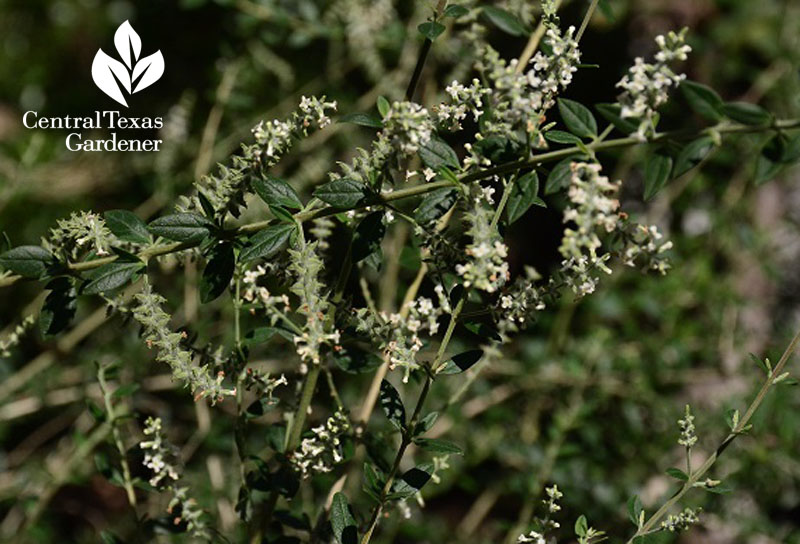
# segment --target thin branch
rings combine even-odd
[[[577,154],[582,154],[587,149],[592,152],[623,148],[648,143],[654,143],[672,139],[687,140],[707,133],[728,134],[739,134],[786,130],[800,128],[800,119],[780,119],[770,125],[756,126],[723,122],[700,131],[680,130],[659,133],[644,142],[632,136],[604,141],[598,141],[579,146],[573,146],[535,155],[528,159],[520,160],[461,176],[458,183],[467,183],[520,170],[533,168],[541,164],[556,161]],[[331,206],[296,213],[293,219],[302,223],[318,218],[334,215],[350,210],[355,210],[426,194],[440,188],[453,186],[450,181],[437,181],[402,189],[395,190],[375,196],[374,200],[345,209]],[[139,258],[145,261],[149,259],[196,247],[201,242],[174,242],[154,245],[145,249],[138,254]],[[94,269],[117,260],[117,255],[93,260],[66,264],[66,268],[73,272],[80,272]],[[273,224],[274,220],[266,220],[243,225],[226,232],[226,236],[234,237],[241,234],[251,234],[262,230]],[[10,286],[23,278],[17,274],[0,278],[0,287]]]
[[[679,490],[656,511],[636,532],[626,543],[632,544],[637,538],[654,531],[654,527],[681,498],[700,481],[715,463],[719,457],[737,437],[747,432],[750,420],[762,403],[767,393],[776,383],[776,379],[781,375],[786,364],[800,342],[800,331],[799,329],[781,357],[777,365],[771,371],[744,415],[715,450],[700,467],[692,472]]]

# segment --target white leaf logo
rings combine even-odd
[[[140,59],[142,44],[141,39],[127,20],[118,27],[114,37],[114,43],[118,53],[123,62],[115,59],[108,55],[100,48],[96,54],[92,66],[92,77],[97,87],[114,100],[124,106],[128,107],[123,89],[129,96],[154,84],[163,75],[165,65],[163,56],[160,50],[150,55]]]

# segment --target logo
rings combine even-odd
[[[114,100],[127,108],[128,106],[123,89],[129,96],[148,87],[160,79],[164,72],[164,59],[160,50],[150,55],[140,59],[142,44],[141,38],[126,19],[117,29],[114,36],[114,44],[122,62],[108,55],[100,48],[96,54],[92,64],[92,77],[97,87]]]

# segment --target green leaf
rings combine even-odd
[[[501,341],[502,338],[493,324],[490,324],[486,322],[467,322],[463,324],[467,330],[484,340],[490,340]]]
[[[40,278],[46,273],[48,268],[56,262],[55,258],[50,252],[39,246],[27,245],[14,248],[0,255],[0,266],[14,273],[25,277],[36,278]]]
[[[552,142],[562,144],[568,144],[572,145],[580,143],[581,139],[573,134],[569,132],[558,130],[550,130],[544,133],[545,139]]]
[[[403,473],[394,485],[390,497],[393,499],[401,499],[408,498],[418,493],[431,478],[433,471],[433,465],[430,463],[424,463]]]
[[[245,263],[258,259],[272,257],[279,252],[295,230],[297,225],[291,224],[281,223],[279,224],[270,226],[254,235],[250,240],[248,246],[243,249],[239,256],[240,262]]]
[[[209,236],[213,224],[206,218],[200,215],[192,213],[178,213],[157,218],[148,225],[148,230],[153,234],[174,241],[190,243],[197,243]]]
[[[710,493],[717,494],[730,494],[733,490],[732,488],[725,485],[717,485],[712,487],[706,486],[702,486],[702,490],[703,489]]]
[[[719,121],[722,117],[721,111],[723,102],[719,95],[709,87],[693,81],[683,81],[680,85],[680,89],[692,109],[697,113],[705,118],[714,121]]]
[[[493,6],[485,6],[482,10],[483,15],[493,24],[503,31],[514,36],[522,36],[527,34],[528,32],[524,25],[519,20],[516,16],[509,12]]]
[[[314,192],[314,196],[334,207],[344,209],[353,208],[364,205],[368,202],[370,195],[368,187],[359,181],[347,178],[343,178],[329,182],[317,188]]]
[[[437,372],[437,374],[456,374],[467,370],[480,360],[483,355],[483,351],[479,349],[471,350],[454,356],[443,364]]]
[[[448,167],[456,169],[460,168],[458,158],[456,153],[448,144],[438,137],[434,136],[424,145],[419,149],[419,155],[425,165],[436,171],[443,167]]]
[[[283,328],[266,326],[264,327],[258,327],[250,331],[245,335],[244,342],[245,345],[249,346],[266,344],[276,333],[290,341],[292,341],[294,335]]]
[[[109,210],[104,213],[104,217],[106,225],[113,234],[121,240],[128,242],[140,244],[149,244],[151,241],[151,236],[144,221],[132,212],[125,210]]]
[[[702,161],[706,157],[713,147],[713,142],[709,136],[704,136],[687,144],[679,153],[675,162],[672,177],[675,178],[689,171]]]
[[[402,430],[405,426],[406,416],[404,406],[398,392],[391,383],[384,379],[381,383],[379,397],[380,403],[385,415],[393,425]]]
[[[570,183],[572,174],[571,165],[577,158],[577,156],[572,156],[564,159],[555,165],[550,172],[547,178],[545,186],[545,194],[547,195],[555,193],[568,187]]]
[[[355,113],[351,113],[343,116],[338,119],[338,123],[348,123],[373,128],[383,128],[383,123],[380,119],[370,114],[357,112]]]
[[[39,317],[39,328],[44,338],[55,335],[65,330],[74,317],[77,309],[77,294],[73,282],[70,278],[60,277],[52,280],[46,286],[50,291],[43,304]]]
[[[672,171],[673,161],[671,157],[656,153],[648,157],[645,169],[644,184],[644,199],[649,200],[655,196],[663,187],[669,179]]]
[[[591,111],[583,105],[578,102],[567,99],[559,98],[557,101],[560,114],[565,124],[572,133],[582,138],[594,138],[597,134],[597,123]]]
[[[512,224],[524,215],[527,211],[535,202],[538,197],[539,182],[537,173],[534,170],[523,175],[515,181],[510,194],[506,209],[507,213],[508,224]]]
[[[334,538],[338,544],[357,544],[358,540],[356,520],[351,513],[347,497],[341,492],[337,492],[334,496],[332,501],[330,515]]]
[[[432,191],[425,196],[414,211],[414,218],[421,224],[425,224],[438,219],[442,216],[455,204],[458,199],[458,193],[456,189],[449,188],[445,187]]]
[[[364,463],[365,489],[369,492],[374,493],[376,500],[384,484],[384,478],[379,468],[376,467],[369,463]]]
[[[435,411],[428,414],[419,421],[417,423],[413,431],[414,436],[418,436],[422,435],[431,429],[435,423],[438,418],[438,412]]]
[[[353,264],[357,263],[368,257],[381,249],[381,244],[387,228],[383,222],[384,211],[377,211],[369,214],[362,219],[356,228],[352,242],[352,260]]]
[[[202,303],[207,303],[212,301],[221,295],[229,286],[234,273],[235,265],[234,253],[232,244],[228,243],[223,243],[214,247],[210,257],[203,271],[199,286],[200,299]]]
[[[429,463],[423,463],[405,472],[400,478],[404,482],[413,488],[417,491],[421,490],[430,479],[433,472],[433,464]]]
[[[213,221],[215,217],[215,210],[204,190],[200,189],[199,188],[197,196],[205,215],[209,220]]]
[[[616,128],[626,135],[638,131],[638,123],[626,118],[621,118],[621,107],[619,104],[601,103],[597,103],[595,108],[601,116],[609,122]]]
[[[762,107],[755,104],[743,102],[730,102],[722,105],[722,111],[725,116],[733,120],[746,125],[764,125],[770,123],[772,119],[772,115]]]
[[[577,519],[574,525],[574,529],[576,536],[585,537],[587,533],[588,529],[588,523],[584,515],[580,515]]]
[[[144,262],[122,262],[116,261],[101,266],[97,269],[89,276],[90,280],[82,289],[82,293],[89,295],[103,293],[107,293],[119,288],[129,283],[134,276],[145,268]]]
[[[418,438],[413,442],[418,446],[423,449],[434,453],[463,455],[463,450],[457,445],[449,441],[438,439],[434,439]]]
[[[429,40],[433,41],[440,35],[445,31],[446,27],[439,23],[430,21],[420,24],[418,27],[418,31]]]
[[[116,389],[111,395],[112,399],[119,399],[125,397],[130,396],[134,393],[140,388],[139,384],[135,383],[130,383],[121,386]]]
[[[255,191],[264,202],[270,206],[274,206],[283,207],[291,209],[301,209],[303,206],[301,201],[294,189],[285,181],[279,178],[268,175],[266,179],[257,179],[253,181],[253,187]]]
[[[270,211],[277,219],[283,223],[289,224],[296,225],[294,217],[290,211],[285,208],[281,206],[277,206],[271,205],[269,207]]]
[[[382,118],[385,118],[391,108],[389,101],[383,96],[378,96],[377,101],[377,108]]]
[[[779,135],[775,135],[769,139],[762,149],[756,161],[755,184],[760,185],[776,177],[784,167],[784,165],[781,160],[783,143]]]
[[[786,140],[780,160],[783,164],[792,164],[800,160],[800,132],[792,138]]]
[[[468,14],[469,13],[469,9],[461,5],[456,4],[452,4],[447,6],[443,13],[444,17],[458,18]]]
[[[343,346],[341,350],[333,354],[334,361],[339,368],[346,372],[353,374],[357,374],[369,372],[379,367],[383,361],[381,357],[371,351],[365,350],[357,346],[351,346]]]
[[[98,423],[103,423],[106,419],[106,414],[103,409],[98,406],[95,402],[86,397],[85,402],[90,414],[95,420]]]
[[[634,495],[628,500],[627,504],[627,508],[628,516],[631,522],[637,527],[639,527],[639,522],[641,514],[643,507],[640,499],[638,495]]]
[[[689,478],[688,475],[681,470],[677,468],[668,468],[665,473],[678,480],[683,481],[688,481]]]

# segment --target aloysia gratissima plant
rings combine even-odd
[[[305,96],[288,118],[259,122],[241,151],[177,202],[174,210],[146,224],[130,211],[78,212],[57,223],[38,246],[9,247],[0,257],[3,288],[28,278],[42,281],[47,292],[37,323],[44,334],[57,335],[69,328],[80,297],[103,297],[113,311],[141,330],[141,340],[198,403],[209,403],[231,419],[229,437],[237,459],[235,510],[242,527],[233,535],[219,531],[210,512],[214,498],[182,482],[179,453],[162,418],[148,417],[135,438],[129,434],[129,388],[110,389],[108,377],[120,369],[98,365],[97,376],[104,403],[93,410],[99,422],[94,444],[109,441],[118,451],[118,467],[104,467],[112,482],[123,487],[141,539],[160,526],[144,512],[143,503],[165,494],[172,527],[200,539],[227,541],[358,543],[377,542],[386,516],[406,516],[448,470],[450,457],[462,454],[460,445],[431,435],[439,413],[428,403],[432,389],[459,378],[468,388],[475,375],[501,357],[507,343],[565,297],[578,300],[591,295],[608,274],[625,274],[624,266],[657,275],[670,274],[670,243],[655,225],[635,221],[619,204],[620,184],[603,166],[603,151],[639,146],[644,147],[645,196],[652,199],[670,180],[684,175],[739,133],[769,133],[756,172],[761,183],[800,158],[800,120],[777,118],[755,104],[722,101],[711,89],[687,80],[680,67],[691,53],[686,29],[655,37],[655,54],[637,59],[619,81],[617,103],[585,104],[566,97],[576,71],[598,68],[582,64],[581,38],[599,2],[593,1],[577,27],[563,20],[553,0],[542,2],[538,25],[520,58],[507,59],[490,44],[490,28],[518,35],[528,30],[514,14],[493,6],[439,3],[419,30],[424,40],[404,98],[377,100],[377,113],[337,112],[337,101]],[[598,542],[606,538],[642,544],[701,522],[703,513],[680,502],[689,491],[719,492],[722,482],[712,478],[713,463],[735,438],[750,430],[752,417],[772,387],[790,379],[785,367],[800,337],[796,336],[776,365],[764,360],[766,379],[747,410],[730,412],[730,428],[717,450],[698,464],[692,450],[697,442],[694,414],[687,405],[674,433],[686,454],[685,468],[669,470],[680,486],[660,507],[648,513],[636,496],[626,505],[634,527],[628,535],[605,535],[601,521],[560,515],[564,497],[556,484],[547,487],[516,542]],[[177,256],[203,265],[198,298],[207,305],[219,299],[233,307],[232,343],[203,343],[171,323],[170,302],[158,293],[158,265]],[[377,130],[371,143],[331,169],[308,197],[272,172],[298,141],[323,130],[337,119]],[[512,271],[505,234],[509,226],[553,197],[563,221],[556,269]],[[472,74],[446,83],[440,100],[420,105],[414,98],[427,56],[445,37],[448,27],[472,47]],[[400,293],[373,273],[389,265],[382,249],[385,236],[404,228],[403,249],[420,256],[415,276]],[[660,110],[679,87],[699,114],[717,122],[700,130],[660,130]],[[256,357],[261,346],[278,343],[292,371],[274,373]],[[372,381],[356,405],[349,405],[336,385],[366,372]],[[268,206],[272,216],[250,224],[239,220],[256,197]],[[36,322],[26,318],[0,345],[0,355],[10,351]],[[458,327],[472,332],[472,344],[456,351],[453,340]],[[43,497],[26,516],[34,521],[51,497]],[[257,421],[272,415],[267,428]]]

